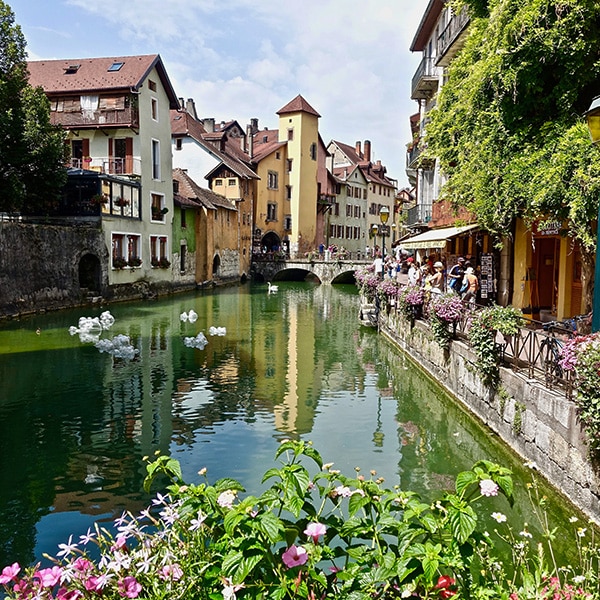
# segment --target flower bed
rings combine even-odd
[[[47,567],[37,565],[23,570],[17,562],[1,570],[0,579],[8,598],[24,598],[73,600],[86,598],[211,599],[323,599],[372,600],[378,598],[496,598],[516,600],[553,598],[598,599],[598,555],[594,544],[583,546],[586,529],[576,529],[580,563],[563,569],[553,563],[552,554],[536,544],[529,545],[530,534],[526,523],[518,536],[508,527],[506,515],[496,510],[490,514],[499,526],[491,534],[480,525],[477,511],[491,510],[486,499],[503,495],[508,509],[512,504],[513,485],[509,470],[488,461],[479,461],[473,468],[458,475],[453,489],[439,495],[439,499],[424,503],[414,492],[385,488],[374,470],[364,476],[358,467],[352,476],[344,476],[330,464],[324,464],[319,453],[307,442],[283,441],[275,455],[282,462],[265,473],[262,481],[271,484],[260,496],[244,496],[241,483],[227,477],[210,485],[204,468],[199,471],[202,483],[184,484],[179,463],[166,455],[149,464],[144,487],[149,490],[154,480],[169,477],[168,495],[158,494],[151,506],[136,516],[126,513],[115,522],[115,535],[98,525],[75,541],[70,537]],[[529,496],[536,504],[544,527],[543,499],[537,499],[534,483]],[[495,550],[498,542],[512,546],[511,557]],[[545,528],[543,545],[551,544],[552,534]]]

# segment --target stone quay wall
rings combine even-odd
[[[564,396],[548,389],[539,382],[507,368],[501,368],[501,385],[496,392],[483,384],[476,367],[476,356],[466,343],[453,339],[449,351],[444,351],[435,340],[427,324],[417,320],[413,326],[401,316],[392,311],[387,315],[380,313],[380,332],[408,354],[417,364],[431,375],[468,409],[502,439],[527,462],[535,463],[538,472],[588,517],[600,523],[600,476],[587,458],[587,448],[584,434],[577,419],[575,403]]]
[[[0,315],[8,316],[76,305],[82,301],[78,271],[79,259],[83,252],[91,252],[99,256],[106,256],[107,252],[101,231],[92,227],[70,227],[27,224],[16,222],[0,222]]]

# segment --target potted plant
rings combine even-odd
[[[108,203],[109,199],[107,195],[105,194],[100,193],[93,195],[90,199],[90,203],[93,205],[104,205]]]
[[[171,264],[169,260],[165,257],[162,257],[159,261],[159,267],[162,268],[169,268]]]
[[[117,257],[113,257],[112,264],[113,268],[116,269],[123,269],[128,266],[128,262],[124,257],[118,256]]]
[[[117,197],[115,200],[114,204],[117,206],[124,207],[129,205],[129,200],[126,199],[122,197]]]
[[[141,258],[137,256],[133,256],[135,257],[130,258],[127,264],[131,267],[137,267],[141,266],[142,262]]]

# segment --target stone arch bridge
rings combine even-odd
[[[335,259],[327,261],[318,259],[292,259],[261,257],[253,259],[251,270],[252,279],[259,282],[272,281],[303,281],[307,279],[317,280],[321,283],[333,284],[340,283],[353,283],[356,270],[372,263],[372,260],[339,260]]]

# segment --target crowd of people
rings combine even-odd
[[[373,262],[375,272],[384,278],[396,278],[401,285],[420,286],[434,294],[439,293],[452,292],[461,296],[464,301],[474,303],[476,300],[480,285],[476,270],[469,260],[463,257],[459,257],[454,265],[448,270],[443,262],[432,253],[422,264],[413,257],[401,252],[387,255],[384,259],[378,251]]]

